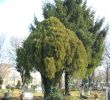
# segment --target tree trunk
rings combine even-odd
[[[23,87],[25,83],[24,80],[24,76],[25,75],[21,74],[22,85]]]
[[[94,77],[95,79],[95,71],[93,71],[92,76],[92,89],[93,87],[95,82]]]
[[[50,79],[42,75],[41,75],[43,86],[44,84],[44,100],[45,100],[45,98],[49,96],[52,92],[52,88],[54,87],[55,89],[56,85],[54,84],[54,80],[50,80]]]
[[[88,86],[90,89],[92,80],[91,76],[92,75],[88,76],[88,82],[89,82]]]
[[[55,81],[56,87],[58,84],[58,88],[61,89],[62,87],[62,76],[63,70],[58,72],[55,74]]]
[[[50,94],[51,96],[51,92],[55,92],[51,90],[54,88],[56,88],[56,90],[58,90],[58,86],[62,76],[63,71],[64,70],[60,71],[55,74],[55,78],[54,79],[50,79],[41,74],[42,82],[42,83],[44,87],[44,100],[45,100],[45,98],[49,96]]]
[[[70,95],[70,90],[69,81],[70,83],[69,77],[69,73],[67,72],[65,72],[65,95]]]

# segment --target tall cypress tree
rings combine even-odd
[[[95,12],[91,10],[91,9],[87,7],[87,2],[82,0],[54,0],[55,3],[54,4],[48,3],[45,4],[43,8],[44,17],[47,18],[51,17],[49,16],[54,16],[60,19],[60,20],[65,26],[71,30],[75,31],[75,32],[78,37],[83,43],[86,49],[88,56],[88,69],[86,75],[87,76],[89,76],[100,63],[101,62],[104,49],[104,40],[106,36],[108,29],[108,27],[102,27],[104,22],[104,19],[99,19],[95,21],[94,16],[95,16]],[[68,82],[69,77],[68,79],[67,76],[65,80]],[[66,71],[66,72],[68,76],[69,71]],[[67,94],[69,94],[68,91]]]

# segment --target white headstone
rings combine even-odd
[[[42,92],[42,87],[40,86],[35,89],[37,92]]]
[[[108,87],[106,87],[106,100],[108,100]]]
[[[30,92],[24,92],[23,95],[23,100],[33,100],[33,94]]]
[[[106,100],[110,100],[110,88],[108,87],[106,87]]]
[[[1,85],[2,90],[3,89],[6,89],[6,85]]]

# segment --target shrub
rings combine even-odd
[[[31,85],[32,90],[35,91],[36,86],[35,85]]]
[[[0,85],[4,84],[3,83],[3,79],[1,77],[0,79]]]
[[[8,84],[6,87],[6,89],[10,89],[12,87]]]
[[[2,83],[3,85],[3,81],[1,77],[0,80],[0,90],[1,88]]]
[[[21,87],[21,82],[18,80],[16,87],[18,89],[22,88]]]
[[[64,100],[64,96],[63,95],[58,89],[54,88],[53,88],[51,93],[47,98],[46,96],[45,100]]]

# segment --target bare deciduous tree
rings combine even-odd
[[[9,74],[11,70],[11,65],[9,64],[4,63],[0,64],[0,77],[2,80],[7,79],[7,77]]]
[[[12,37],[10,38],[5,36],[7,35],[0,35],[0,78],[4,81],[5,79],[6,81],[8,77],[7,77],[11,71],[13,67],[14,69],[16,65],[16,49],[20,44],[21,41],[17,38],[16,37]]]

